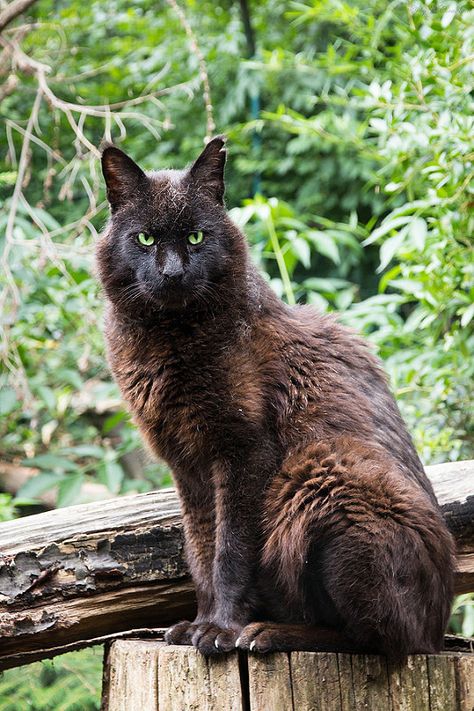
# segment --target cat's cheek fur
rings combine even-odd
[[[97,246],[99,274],[108,301],[105,330],[111,369],[148,446],[171,465],[181,503],[188,563],[196,588],[198,611],[196,619],[171,628],[167,640],[193,644],[206,655],[227,651],[233,645],[258,651],[301,649],[378,652],[399,659],[411,652],[433,652],[441,650],[453,592],[454,548],[429,482],[388,387],[384,372],[366,344],[331,318],[308,307],[289,308],[280,301],[250,263],[244,237],[223,211],[223,139],[219,137],[207,147],[190,171],[162,171],[146,176],[146,204],[141,193],[123,191],[117,164],[124,163],[127,186],[142,178],[130,162],[114,152],[110,188],[118,203],[106,237]],[[182,301],[181,308],[168,309],[165,301],[156,309],[141,298],[124,303],[121,282],[126,282],[133,258],[130,251],[115,249],[124,224],[136,224],[139,219],[174,248],[197,223],[214,237],[189,259],[189,278],[197,298]]]

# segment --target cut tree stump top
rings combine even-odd
[[[103,697],[103,711],[410,711],[474,711],[474,654],[411,655],[404,666],[393,666],[382,656],[299,652],[262,655],[237,653],[206,659],[192,647],[167,646],[158,642],[139,640],[120,640],[112,643],[107,656]]]

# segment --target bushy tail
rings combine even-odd
[[[305,603],[306,578],[311,574],[316,550],[320,581],[335,607],[344,627],[343,632],[364,645],[400,658],[411,652],[432,652],[440,649],[449,615],[453,589],[454,545],[440,514],[425,494],[398,472],[391,459],[364,445],[342,438],[340,442],[311,445],[289,459],[271,485],[267,501],[266,518],[266,539],[262,563],[276,575],[289,602]]]

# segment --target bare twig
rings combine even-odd
[[[213,110],[210,87],[207,69],[205,60],[197,42],[195,35],[189,23],[183,10],[178,4],[176,0],[166,0],[168,4],[176,13],[183,28],[188,36],[191,50],[197,58],[199,65],[199,74],[203,89],[203,95],[205,106],[207,120],[206,135],[206,140],[210,140],[215,130],[215,122],[213,116]]]
[[[66,278],[69,273],[65,262],[72,254],[90,254],[82,239],[75,244],[75,238],[87,229],[95,239],[97,233],[92,220],[106,207],[104,202],[98,202],[100,179],[97,167],[96,121],[94,125],[94,139],[90,139],[90,119],[101,119],[104,125],[104,134],[112,138],[115,131],[123,140],[127,135],[126,122],[135,121],[159,140],[159,129],[169,129],[171,121],[160,98],[176,91],[185,92],[191,97],[201,81],[207,120],[207,138],[214,132],[213,110],[205,61],[189,23],[175,0],[169,0],[169,4],[176,12],[190,42],[190,49],[198,59],[199,75],[171,87],[159,86],[171,67],[166,63],[145,87],[142,95],[107,104],[91,105],[64,99],[57,95],[56,88],[67,84],[73,95],[75,82],[94,75],[105,67],[65,77],[57,70],[57,60],[51,60],[51,65],[39,61],[22,50],[21,41],[28,32],[49,23],[29,23],[9,28],[0,37],[1,69],[0,100],[14,91],[22,73],[34,78],[36,85],[36,95],[28,121],[5,119],[5,129],[7,146],[6,159],[17,172],[13,193],[9,203],[4,247],[0,259],[3,287],[0,297],[0,338],[0,358],[10,373],[19,397],[32,399],[20,353],[10,334],[21,304],[21,295],[12,270],[12,258],[19,247],[38,253],[41,261],[51,260]],[[43,202],[34,207],[24,194],[29,177],[32,148],[38,146],[48,162],[43,192],[47,201],[53,178],[62,183],[58,198],[70,200],[78,184],[87,197],[89,204],[86,214],[80,219],[57,228],[44,221],[39,210]],[[65,117],[73,133],[74,156],[62,156],[56,138],[61,117]],[[15,0],[0,11],[0,30],[33,4],[35,0]],[[40,116],[48,110],[56,124],[51,145],[43,138],[40,123]],[[33,235],[23,235],[19,216],[26,216],[35,229]],[[63,27],[57,26],[62,39],[60,53],[67,51],[67,36]],[[13,131],[21,135],[22,142],[18,156]],[[96,316],[92,313],[84,315],[85,320],[92,322]],[[154,109],[153,113],[138,108],[147,104]],[[87,163],[90,176],[83,173]]]
[[[0,313],[4,313],[5,304],[10,292],[12,299],[12,311],[9,315],[9,322],[13,321],[20,304],[20,296],[19,291],[10,268],[9,259],[9,254],[14,241],[14,227],[24,179],[29,160],[30,139],[39,111],[42,99],[42,90],[38,88],[26,129],[19,162],[17,176],[8,216],[5,235],[5,244],[2,256],[0,261],[7,283],[0,297]],[[5,321],[2,325],[2,354],[8,368],[10,362],[8,357],[9,324]],[[32,398],[27,384],[27,378],[21,378],[22,393],[24,397]],[[15,348],[17,364],[22,364]]]
[[[14,74],[10,74],[7,79],[0,87],[0,102],[6,97],[13,93],[16,88],[18,84],[18,77]]]
[[[28,9],[36,0],[15,0],[8,4],[0,13],[0,32],[8,25],[17,17]]]

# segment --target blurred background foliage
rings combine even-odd
[[[100,707],[103,653],[101,646],[62,655],[54,659],[35,663],[23,668],[7,670],[0,677],[0,711],[98,711]]]
[[[108,217],[96,149],[104,137],[115,141],[147,169],[183,166],[195,157],[210,129],[228,134],[227,205],[248,236],[254,256],[276,291],[289,303],[308,302],[323,310],[338,310],[341,320],[369,337],[383,358],[401,409],[425,464],[474,457],[472,412],[474,293],[473,101],[474,5],[469,1],[311,0],[300,2],[238,0],[162,2],[36,0],[28,12],[5,29],[0,74],[0,249],[1,253],[0,477],[5,493],[0,496],[0,520],[37,510],[39,506],[63,506],[109,495],[150,489],[172,483],[166,467],[148,460],[107,370],[101,333],[102,305],[93,269],[93,243]],[[452,629],[474,634],[472,599],[458,598]],[[211,96],[204,96],[203,79],[210,82]]]

